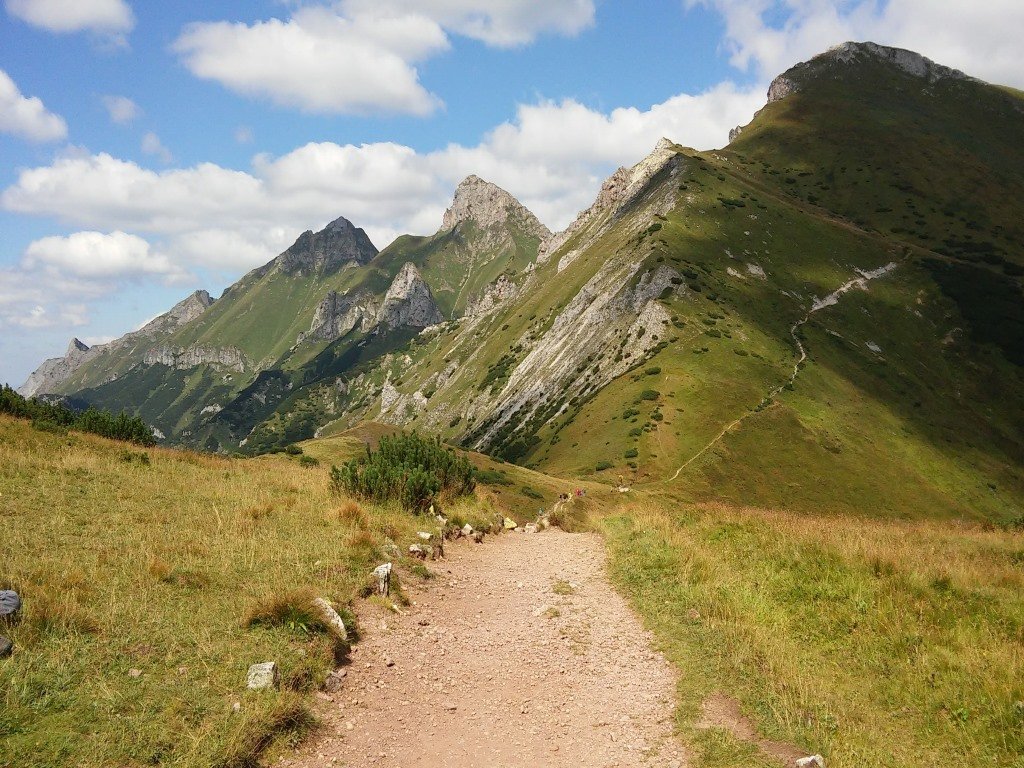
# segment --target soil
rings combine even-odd
[[[559,767],[656,766],[678,768],[688,765],[684,749],[673,733],[675,673],[662,656],[651,649],[652,638],[607,579],[602,541],[594,534],[570,534],[553,529],[534,534],[514,533],[489,538],[481,545],[460,542],[447,547],[448,560],[429,564],[436,576],[410,592],[411,603],[400,616],[368,603],[361,617],[363,638],[355,649],[340,692],[320,695],[319,715],[325,723],[319,735],[282,763],[303,768],[334,766]]]

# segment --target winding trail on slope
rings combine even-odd
[[[412,605],[403,616],[378,611],[361,617],[364,639],[356,646],[340,693],[321,696],[319,714],[324,723],[321,736],[282,764],[298,768],[337,766],[504,768],[528,766],[603,768],[635,766],[686,768],[686,752],[673,733],[676,674],[665,659],[651,649],[652,638],[608,581],[603,543],[597,534],[571,534],[552,529],[535,534],[515,533],[488,538],[483,545],[456,543],[448,547],[448,560],[429,564],[438,577],[411,592]]]
[[[769,391],[755,408],[748,411],[738,418],[728,424],[708,443],[681,465],[667,482],[674,482],[682,471],[716,445],[731,431],[752,415],[766,406],[771,399],[779,395],[785,387],[794,383],[807,357],[807,353],[798,333],[799,328],[808,322],[813,314],[838,303],[842,296],[854,288],[866,289],[868,282],[886,275],[898,266],[898,262],[891,262],[874,270],[868,271],[856,270],[859,277],[853,278],[822,299],[816,299],[805,315],[790,327],[790,332],[799,353],[791,374],[786,381]]]

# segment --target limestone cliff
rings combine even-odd
[[[295,243],[274,260],[271,265],[286,274],[308,274],[315,271],[328,272],[335,271],[346,264],[366,265],[378,252],[362,228],[357,228],[344,217],[339,217],[318,233],[308,230],[298,237]]]

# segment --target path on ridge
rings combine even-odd
[[[363,639],[355,648],[341,691],[321,697],[322,732],[283,763],[298,768],[327,766],[434,767],[569,767],[653,766],[675,768],[687,765],[683,747],[673,735],[675,673],[661,655],[652,651],[651,637],[608,581],[602,540],[595,534],[571,534],[553,529],[534,534],[516,533],[487,538],[483,545],[459,542],[448,546],[448,559],[428,564],[438,577],[409,592],[413,603],[404,615],[363,610]]]
[[[801,368],[807,358],[807,352],[799,334],[799,329],[808,322],[813,314],[831,306],[836,305],[842,296],[854,288],[866,289],[869,282],[884,276],[899,265],[895,262],[890,262],[883,266],[871,271],[856,270],[858,276],[851,279],[823,299],[816,299],[805,315],[791,326],[790,333],[799,355],[787,380],[773,388],[764,396],[756,408],[750,409],[721,429],[713,439],[676,469],[675,473],[666,482],[674,482],[682,471],[716,445],[730,432],[752,415],[768,404],[771,399],[779,395],[787,385],[792,385],[798,376]]]

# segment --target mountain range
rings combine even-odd
[[[518,464],[625,485],[645,483],[682,498],[902,517],[932,515],[1010,520],[1024,502],[1024,215],[1024,94],[971,78],[912,52],[866,43],[846,43],[785,72],[771,83],[766,106],[720,150],[700,153],[664,139],[635,166],[617,170],[567,229],[554,234],[506,191],[473,175],[460,183],[435,235],[401,237],[379,252],[363,231],[343,217],[301,237],[277,258],[241,278],[216,300],[199,290],[136,332],[91,348],[74,339],[64,357],[43,362],[19,391],[138,414],[168,443],[221,452],[262,453],[373,421],[415,428]]]

